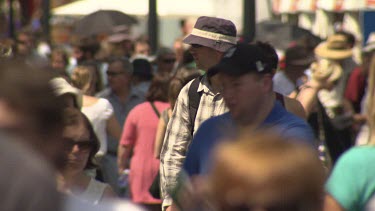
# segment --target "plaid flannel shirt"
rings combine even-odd
[[[177,184],[177,179],[182,167],[189,145],[192,141],[191,130],[192,123],[191,125],[189,114],[189,98],[188,93],[192,81],[184,86],[179,95],[174,108],[173,113],[167,127],[164,140],[163,146],[161,151],[160,160],[161,190],[163,198],[163,210],[172,204],[172,199],[168,192],[175,188]],[[207,76],[204,76],[201,80],[197,91],[202,93],[195,121],[194,132],[196,131],[203,121],[207,120],[208,118],[222,114],[228,111],[227,107],[226,107],[222,97],[219,93],[215,94],[211,91]]]

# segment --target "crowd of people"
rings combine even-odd
[[[0,185],[4,195],[2,206],[8,210],[170,210],[255,210],[296,211],[303,210],[320,211],[373,210],[375,206],[375,171],[370,167],[375,159],[374,148],[375,111],[374,107],[375,75],[375,33],[371,34],[361,53],[361,62],[357,63],[353,58],[353,48],[356,44],[356,37],[345,31],[338,31],[316,46],[304,38],[294,40],[281,56],[271,44],[258,41],[247,43],[239,42],[236,26],[229,20],[213,17],[198,17],[192,29],[182,28],[182,36],[177,38],[173,48],[161,47],[153,54],[146,38],[132,39],[126,31],[116,30],[102,41],[92,37],[72,41],[69,46],[50,46],[47,51],[38,51],[34,35],[26,30],[19,31],[14,42],[1,43],[0,74],[0,133],[2,149],[0,164],[6,179]]]

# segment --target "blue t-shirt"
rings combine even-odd
[[[221,141],[226,139],[235,137],[236,134],[238,134],[236,125],[229,112],[228,112],[219,116],[213,117],[203,122],[197,131],[189,148],[184,164],[184,171],[190,176],[200,174],[206,174],[209,167],[209,157],[210,159],[212,149]],[[276,100],[274,107],[259,128],[271,128],[282,135],[289,138],[294,138],[299,141],[304,142],[312,146],[315,146],[315,140],[313,132],[310,126],[306,122],[306,121],[286,111],[282,105]]]

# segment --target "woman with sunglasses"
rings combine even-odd
[[[77,108],[66,108],[64,116],[64,124],[63,137],[66,160],[65,168],[62,170],[61,175],[58,179],[59,187],[61,191],[79,198],[89,203],[97,204],[105,198],[115,198],[116,195],[108,184],[102,183],[88,176],[84,172],[84,170],[96,168],[95,155],[99,149],[99,142],[89,121]]]

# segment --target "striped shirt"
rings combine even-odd
[[[174,108],[173,113],[167,127],[165,135],[164,142],[161,152],[160,158],[161,164],[160,163],[161,187],[162,195],[164,199],[163,204],[163,210],[166,206],[170,206],[172,202],[169,192],[175,188],[177,183],[177,179],[180,172],[189,146],[192,140],[191,131],[191,127],[192,125],[190,121],[189,110],[189,95],[188,97],[189,88],[193,81],[191,81],[182,88],[179,95]],[[212,92],[206,75],[201,80],[199,85],[197,91],[202,93],[194,125],[194,131],[196,131],[202,122],[210,118],[224,113],[228,111],[223,99],[219,93],[215,94]]]

